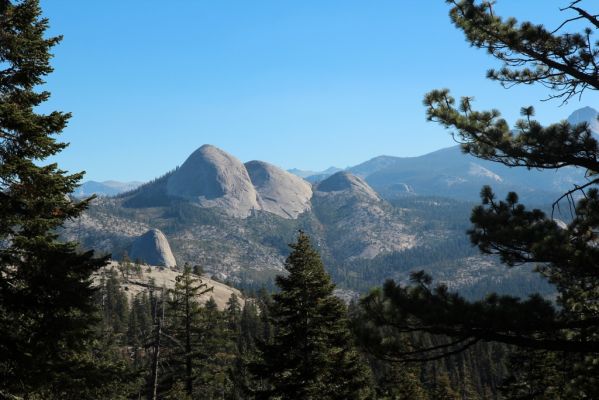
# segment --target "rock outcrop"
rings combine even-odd
[[[236,217],[246,217],[255,209],[259,209],[256,191],[253,186],[245,166],[237,159],[231,155],[211,145],[204,145],[189,156],[182,166],[175,171],[168,179],[166,187],[168,196],[182,198],[194,202],[203,207],[218,207],[224,210],[228,215]]]
[[[129,257],[133,260],[140,260],[145,263],[151,265],[162,266],[170,268],[176,266],[176,262],[167,239],[163,233],[157,229],[151,229],[136,239],[133,243],[130,250]]]
[[[128,298],[130,302],[139,294],[148,291],[149,286],[155,286],[161,288],[174,289],[178,277],[181,276],[181,272],[173,269],[161,269],[151,265],[151,268],[144,268],[138,273],[129,274],[127,279],[120,282],[121,287]],[[242,293],[239,290],[217,281],[213,280],[206,276],[196,276],[200,280],[213,290],[200,296],[197,299],[203,304],[212,297],[220,310],[226,309],[228,300],[230,299],[231,295],[235,294],[242,306],[246,303]],[[95,285],[99,284],[111,274],[113,268],[119,268],[119,262],[112,261],[93,275]]]
[[[346,192],[354,195],[361,196],[374,201],[379,201],[380,197],[363,179],[345,171],[341,171],[336,173],[319,183],[316,187],[316,191],[324,193]]]
[[[408,249],[416,245],[416,236],[409,232],[402,219],[394,216],[390,205],[381,199],[377,193],[362,179],[350,173],[343,171],[335,174],[319,183],[316,187],[312,201],[314,213],[323,224],[326,240],[334,258],[341,258],[342,253],[346,255],[346,259],[359,258],[371,259],[381,254]]]
[[[252,182],[258,194],[258,201],[260,209],[280,216],[284,218],[296,219],[299,214],[310,209],[310,200],[312,196],[312,189],[310,184],[301,178],[268,163],[260,161],[251,161],[245,164]]]

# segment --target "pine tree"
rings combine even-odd
[[[176,369],[174,378],[184,382],[187,395],[191,397],[194,392],[194,382],[197,377],[197,371],[194,371],[197,363],[197,348],[199,337],[199,328],[201,309],[200,296],[214,289],[193,275],[190,265],[185,265],[182,275],[177,276],[175,286],[169,293],[170,297],[169,304],[169,316],[170,326],[166,329],[170,334],[169,338],[172,346],[175,350],[171,356],[171,365]]]
[[[307,235],[301,231],[295,244],[290,245],[293,250],[286,261],[285,267],[289,274],[285,276],[278,276],[275,280],[281,291],[273,296],[271,318],[275,331],[272,342],[265,345],[263,349],[263,362],[254,367],[255,372],[270,383],[269,389],[261,392],[258,397],[282,399],[365,399],[371,396],[370,379],[369,372],[363,360],[353,346],[348,325],[346,306],[333,293],[334,286],[326,272],[318,254],[312,247]]]
[[[36,89],[52,71],[50,49],[60,41],[61,37],[45,37],[49,21],[41,17],[41,11],[37,0],[0,0],[0,160],[0,320],[0,396],[33,396],[41,392],[45,398],[68,398],[69,394],[81,390],[81,399],[110,385],[109,374],[94,382],[99,366],[94,364],[94,326],[98,321],[91,279],[91,274],[106,264],[106,259],[94,259],[92,252],[78,253],[75,243],[61,243],[55,231],[68,220],[77,217],[88,206],[88,201],[77,202],[68,198],[82,177],[81,173],[69,175],[55,164],[44,164],[44,160],[65,148],[67,144],[58,142],[55,137],[66,127],[70,114],[57,111],[44,114],[37,111],[51,94]],[[94,389],[85,390],[85,384]]]
[[[131,304],[127,332],[127,345],[131,347],[133,366],[137,369],[142,370],[145,366],[146,357],[145,356],[146,348],[145,344],[151,341],[152,325],[152,307],[146,291],[138,294],[132,299]]]
[[[273,328],[271,319],[270,315],[271,313],[270,311],[272,307],[272,297],[270,293],[269,294],[263,286],[257,293],[257,306],[258,306],[261,323],[261,332],[260,336],[262,341],[267,342],[267,343],[271,341],[273,336]]]
[[[198,381],[198,387],[203,399],[209,400],[225,398],[233,392],[234,384],[232,373],[237,355],[236,346],[237,334],[231,329],[230,320],[227,310],[221,312],[212,296],[202,308],[202,312],[200,326],[201,336],[198,349],[198,355],[201,371]]]
[[[377,383],[378,399],[393,400],[428,400],[428,395],[420,380],[418,367],[414,365],[410,365],[395,363],[386,363],[382,378]]]
[[[121,287],[121,282],[115,269],[111,268],[103,274],[101,283],[99,286],[99,292],[100,298],[98,302],[101,306],[103,316],[102,321],[105,328],[116,334],[126,334],[129,317],[129,302],[124,292]]]
[[[240,317],[239,326],[239,332],[236,338],[236,356],[231,374],[233,386],[232,390],[233,398],[245,398],[244,396],[260,388],[260,384],[254,378],[250,371],[250,366],[256,362],[258,357],[257,341],[261,340],[261,321],[256,304],[257,300],[253,298],[246,298]]]
[[[233,292],[230,296],[227,302],[226,309],[226,314],[230,329],[237,334],[240,330],[240,324],[242,309],[238,296]]]
[[[424,360],[438,358],[470,348],[480,341],[504,343],[526,349],[563,354],[580,360],[574,363],[561,363],[560,372],[575,378],[566,383],[574,398],[599,398],[596,379],[599,374],[599,250],[597,246],[599,227],[599,143],[587,123],[572,125],[565,121],[544,126],[534,119],[534,108],[521,106],[521,118],[510,125],[496,109],[481,111],[474,109],[471,97],[454,98],[446,88],[428,93],[424,100],[428,119],[450,129],[464,152],[476,157],[514,167],[548,170],[576,167],[585,172],[585,179],[554,201],[555,213],[562,204],[570,210],[571,222],[561,227],[552,216],[538,209],[528,209],[520,202],[516,193],[509,193],[504,200],[498,200],[490,187],[481,189],[482,204],[474,208],[471,218],[470,240],[484,253],[497,255],[508,268],[534,262],[537,266],[534,271],[555,285],[558,295],[556,304],[535,294],[526,299],[492,294],[481,300],[469,301],[442,285],[434,286],[430,277],[422,271],[413,275],[413,285],[407,288],[389,280],[383,287],[384,298],[390,302],[385,310],[374,296],[363,303],[373,314],[380,310],[376,323],[402,331],[407,327],[411,330],[452,337],[445,345],[425,348],[418,355],[405,353],[401,356]],[[599,44],[593,36],[599,29],[599,13],[585,9],[580,0],[572,0],[560,11],[566,13],[556,30],[529,21],[519,22],[514,17],[502,18],[496,11],[493,1],[449,0],[451,21],[464,33],[467,41],[475,47],[483,49],[504,65],[500,68],[488,71],[487,76],[507,87],[519,84],[540,84],[549,89],[549,99],[567,101],[590,90],[599,91]]]
[[[411,338],[407,335],[395,337],[387,337],[386,331],[370,323],[368,317],[364,315],[364,311],[357,303],[351,302],[349,306],[349,313],[351,320],[353,332],[360,346],[371,355],[369,360],[376,382],[377,398],[392,400],[428,400],[428,395],[421,379],[422,371],[420,364],[394,362],[388,357],[377,357],[379,350],[372,347],[372,343],[380,343],[381,338],[386,338],[385,349],[389,346],[398,347],[402,349],[411,348]]]
[[[437,377],[437,380],[431,394],[431,400],[461,400],[459,395],[453,388],[449,377],[445,372]]]
[[[151,361],[146,383],[147,397],[150,400],[157,400],[159,395],[161,374],[161,367],[164,350],[163,338],[165,321],[165,290],[161,290],[157,294],[155,288],[156,288],[154,280],[151,278],[149,297],[151,306],[152,324],[151,340],[148,344],[148,347],[151,348]]]
[[[590,371],[581,371],[580,368],[585,366],[585,360],[578,355],[523,349],[519,349],[512,356],[510,362],[510,374],[500,389],[504,400],[515,400],[525,398],[544,400],[579,399],[583,393],[593,393],[594,388],[587,386],[596,384],[596,378],[590,383],[588,377]]]
[[[460,390],[459,391],[461,400],[479,400],[481,397],[477,391],[475,386],[472,380],[471,371],[465,367],[462,371],[461,382]]]

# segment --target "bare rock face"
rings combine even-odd
[[[251,161],[245,164],[252,182],[258,194],[258,200],[260,208],[265,211],[275,214],[284,218],[293,219],[297,218],[299,214],[310,209],[310,200],[312,196],[312,189],[310,184],[301,178],[268,163],[260,161]]]
[[[201,207],[220,207],[228,214],[235,217],[247,217],[253,209],[259,209],[256,191],[253,186],[245,166],[237,159],[231,155],[211,145],[204,145],[190,155],[183,165],[170,176],[167,183],[167,194],[172,197],[178,197],[198,203]]]
[[[140,273],[133,274],[120,283],[121,287],[129,300],[132,301],[137,295],[148,291],[148,287],[153,286],[168,289],[166,290],[174,289],[178,279],[181,275],[181,271],[171,269],[151,268],[143,268]],[[217,305],[219,310],[226,310],[229,298],[235,293],[242,306],[246,303],[243,294],[237,289],[211,279],[206,276],[196,276],[194,278],[198,278],[209,287],[213,290],[196,298],[203,305],[212,297]],[[103,279],[109,276],[113,268],[118,268],[120,263],[113,261],[103,267],[93,275],[93,279],[94,285],[100,285]]]
[[[379,196],[363,179],[344,171],[342,171],[334,174],[317,185],[316,190],[319,192],[327,193],[344,192],[360,196],[375,201],[381,201]]]
[[[261,210],[288,219],[294,219],[311,208],[312,188],[311,184],[301,178],[268,163],[259,161],[250,161],[244,165],[235,157],[211,145],[204,145],[189,156],[182,166],[124,196],[124,206],[132,208],[157,207],[170,207],[172,199],[181,199],[203,208],[214,208],[236,218],[245,218],[251,215],[254,210]]]
[[[162,266],[170,268],[176,266],[176,262],[167,239],[163,233],[157,229],[151,229],[136,239],[132,245],[130,252],[130,258],[133,260],[140,260],[150,265]]]
[[[344,253],[347,259],[361,258],[371,259],[381,254],[408,249],[416,245],[416,238],[407,228],[403,221],[394,214],[390,205],[381,199],[377,193],[361,178],[346,172],[339,172],[317,184],[312,201],[313,211],[325,227],[326,242],[334,258],[341,258]]]

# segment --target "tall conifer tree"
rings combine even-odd
[[[198,376],[197,365],[197,346],[202,334],[200,327],[201,304],[199,300],[200,296],[214,289],[192,275],[190,266],[186,264],[183,273],[177,277],[174,289],[170,290],[169,313],[171,325],[168,327],[175,349],[172,360],[172,364],[175,369],[175,378],[184,382],[185,391],[188,396],[192,396],[194,391],[194,382]]]
[[[49,22],[43,17],[37,0],[0,0],[0,373],[0,397],[39,393],[45,398],[69,398],[66,393],[92,379],[93,362],[88,351],[93,339],[93,326],[97,319],[90,276],[107,260],[94,258],[91,252],[77,253],[75,243],[61,243],[55,232],[64,222],[81,214],[89,201],[75,202],[67,197],[77,186],[83,173],[69,174],[44,160],[65,148],[67,144],[58,142],[55,137],[66,127],[70,114],[56,111],[45,114],[38,111],[38,107],[50,97],[49,92],[37,89],[52,70],[50,49],[60,41],[61,37],[44,37]]]
[[[261,398],[292,399],[365,399],[371,397],[370,378],[369,372],[364,362],[354,348],[348,325],[346,308],[342,301],[333,295],[334,286],[326,272],[318,254],[312,247],[307,235],[301,231],[295,244],[290,245],[293,250],[286,261],[285,268],[290,273],[286,276],[278,276],[276,282],[281,291],[273,296],[273,304],[271,317],[275,332],[272,342],[263,347],[263,361],[255,370],[270,383],[269,389],[260,393]]]

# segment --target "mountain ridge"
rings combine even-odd
[[[181,166],[131,192],[122,193],[118,196],[126,199],[125,204],[130,207],[159,206],[169,204],[171,198],[193,203],[202,208],[215,208],[223,211],[230,216],[238,218],[246,218],[258,211],[273,213],[283,218],[294,219],[310,208],[309,201],[312,195],[311,185],[302,179],[269,163],[261,161],[251,161],[244,164],[232,155],[212,145],[203,145],[192,153]]]
[[[541,202],[551,197],[555,198],[561,193],[572,188],[573,184],[583,178],[584,171],[568,167],[557,172],[545,171],[527,171],[522,168],[511,168],[463,154],[457,145],[414,157],[401,157],[381,155],[345,169],[331,167],[323,171],[314,171],[291,169],[286,171],[315,185],[339,171],[348,171],[362,178],[381,195],[388,199],[409,195],[440,195],[465,200],[477,200],[480,189],[483,185],[491,185],[501,197],[510,191],[517,191],[524,201]],[[265,197],[261,204],[256,205],[252,198],[251,190],[248,185],[249,196],[237,212],[246,216],[256,210],[267,209],[287,218],[296,218],[306,201],[300,199],[290,202],[295,205],[288,210],[266,205],[272,203]],[[599,135],[598,111],[591,107],[583,107],[571,113],[567,119],[570,123],[588,123],[591,130],[595,135]],[[101,195],[118,195],[125,191],[110,189],[110,193],[102,193],[98,191]],[[276,167],[278,176],[283,170]],[[88,189],[88,195],[94,193]],[[83,189],[79,193],[87,192]]]

